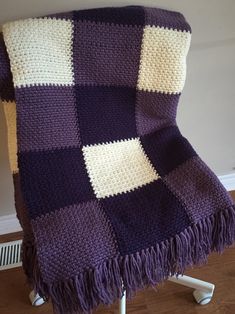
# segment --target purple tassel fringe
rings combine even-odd
[[[127,297],[131,298],[137,290],[142,289],[148,286],[155,286],[174,275],[184,274],[186,268],[206,264],[208,255],[214,251],[221,254],[225,249],[233,244],[235,240],[235,205],[227,209],[219,211],[213,215],[208,217],[193,224],[176,236],[159,243],[155,246],[124,257],[119,256],[114,259],[105,261],[94,269],[89,269],[66,281],[57,282],[48,285],[43,280],[41,276],[37,260],[36,249],[32,241],[23,240],[22,260],[23,258],[23,267],[27,277],[33,288],[46,300],[52,300],[55,313],[62,314],[89,313],[100,304],[111,304],[122,297],[124,290],[126,290]]]

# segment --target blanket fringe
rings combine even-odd
[[[87,269],[73,278],[50,284],[46,284],[41,277],[38,265],[35,247],[30,243],[25,242],[23,250],[23,265],[27,275],[31,278],[34,287],[37,292],[47,300],[51,298],[55,313],[62,314],[89,313],[101,303],[109,305],[122,297],[125,290],[128,298],[132,297],[136,291],[148,286],[155,286],[173,275],[177,276],[184,273],[187,267],[199,266],[207,263],[207,258],[210,253],[214,251],[221,254],[225,249],[233,244],[235,240],[235,205],[225,210],[219,211],[213,215],[208,217],[193,224],[176,236],[159,243],[155,246],[124,257],[118,256],[99,265],[92,269]]]

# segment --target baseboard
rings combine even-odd
[[[235,191],[235,173],[232,173],[230,174],[218,176],[219,179],[222,184],[223,184],[227,191]]]
[[[15,214],[11,214],[11,215],[0,216],[0,235],[4,234],[17,232],[22,230],[17,218]],[[235,173],[231,173],[233,174],[230,174],[219,176],[218,177],[221,183],[223,184],[227,191],[231,191],[235,190]]]
[[[16,214],[9,214],[11,215],[0,216],[0,235],[17,232],[22,230],[22,229],[16,216]]]

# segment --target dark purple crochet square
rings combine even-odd
[[[112,24],[96,23],[89,21],[74,21],[74,36],[73,53],[74,67],[75,83],[81,85],[104,85],[108,86],[112,85],[117,86],[123,86],[136,87],[137,83],[141,48],[142,36],[143,31],[142,27],[117,25]]]
[[[189,225],[190,221],[184,208],[179,201],[174,195],[163,183],[161,179],[144,186],[129,193],[123,193],[116,196],[107,198],[100,200],[106,213],[110,220],[115,231],[121,255],[130,254],[155,245],[160,242],[180,232]]]
[[[3,37],[3,35],[0,31],[0,98],[3,100],[9,101],[13,101],[14,99],[14,88],[12,75],[10,67],[10,63],[9,56],[8,56],[5,44]]]
[[[92,144],[129,138],[137,136],[135,118],[135,98],[136,92],[134,88],[123,87],[87,86],[76,86],[76,99],[79,125],[82,145]]]
[[[74,146],[79,147],[80,145],[80,141],[79,128],[77,122],[76,104],[74,90],[74,86],[31,86],[26,88],[21,87],[16,89],[17,105],[18,142],[19,147],[19,151],[24,151],[46,149],[68,147]]]
[[[23,152],[18,154],[18,159],[20,171],[20,176],[22,188],[24,192],[24,198],[32,219],[36,217],[65,206],[73,204],[77,202],[87,201],[95,198],[87,175],[81,150],[78,148],[69,148],[67,149],[58,149],[45,151],[29,152]]]
[[[168,173],[184,162],[197,154],[191,145],[185,137],[183,137],[177,126],[170,126],[149,134],[141,137],[141,142],[145,151],[158,173],[162,176]]]
[[[145,24],[145,15],[144,8],[140,6],[136,6],[129,6],[118,8],[120,7],[106,7],[94,9],[90,9],[84,10],[74,11],[74,20],[98,22],[101,23],[107,23],[127,25],[140,25],[140,26]]]
[[[137,91],[136,98],[136,122],[138,135],[144,135],[161,129],[168,126],[176,124],[176,112],[180,94],[169,94],[157,92]]]

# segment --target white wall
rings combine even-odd
[[[204,161],[208,164],[217,175],[227,174],[235,171],[235,144],[234,140],[235,130],[235,88],[234,84],[235,78],[235,0],[194,0],[124,1],[100,1],[88,0],[81,2],[74,0],[0,0],[0,24],[9,20],[77,9],[107,6],[119,6],[131,4],[135,4],[158,7],[182,12],[192,26],[192,43],[188,58],[188,67],[186,84],[180,102],[178,112],[178,123],[183,134],[188,138]],[[1,132],[0,145],[0,215],[8,214],[14,212],[13,193],[11,177],[7,159],[6,130],[1,108],[0,113]]]

